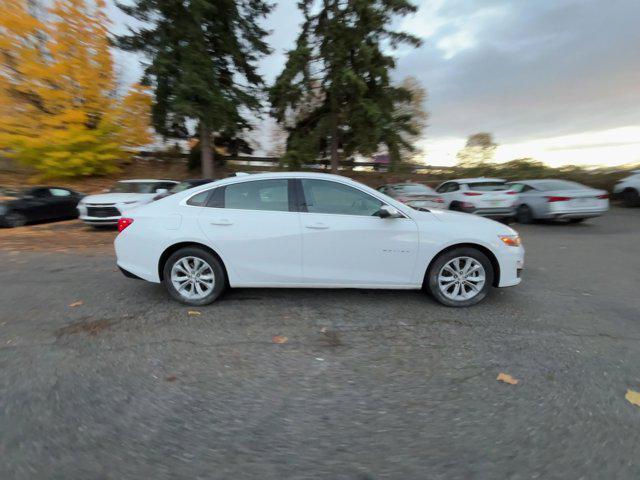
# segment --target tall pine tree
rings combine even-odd
[[[382,145],[386,146],[392,157],[399,157],[400,148],[410,148],[401,132],[412,132],[411,119],[395,113],[396,105],[412,100],[410,92],[403,88],[391,84],[390,72],[395,66],[395,61],[389,50],[403,43],[419,46],[421,41],[412,35],[391,30],[390,25],[394,19],[416,11],[416,7],[407,0],[325,0],[319,6],[312,0],[301,0],[300,5],[305,19],[294,49],[289,52],[286,65],[270,90],[271,111],[276,120],[287,127],[289,133],[287,157],[294,161],[312,161],[321,156],[330,156],[332,173],[338,170],[340,149],[347,156],[356,153],[367,155],[374,153]],[[310,98],[315,99],[313,108],[303,108]],[[296,120],[290,122],[293,111]]]
[[[190,123],[197,123],[200,138],[202,175],[208,178],[214,178],[213,133],[229,138],[250,127],[246,117],[247,111],[258,111],[261,107],[259,95],[263,82],[256,68],[256,62],[271,51],[263,40],[268,33],[257,23],[270,12],[272,6],[261,0],[136,0],[132,6],[118,4],[119,8],[146,25],[117,38],[117,45],[125,50],[143,53],[150,61],[145,70],[144,83],[150,84],[154,90],[153,121],[156,130],[164,136],[176,138],[186,135]]]

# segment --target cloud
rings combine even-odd
[[[426,134],[437,137],[464,136],[477,131],[492,131],[499,142],[511,142],[640,124],[640,59],[637,52],[640,36],[637,20],[640,16],[640,3],[636,0],[621,0],[606,3],[589,0],[539,0],[534,2],[469,2],[457,1],[437,2],[436,8],[428,7],[421,13],[425,26],[425,46],[400,58],[397,76],[412,74],[421,80],[430,92],[431,127]],[[404,25],[418,33],[420,23],[413,19]]]

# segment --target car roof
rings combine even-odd
[[[159,182],[165,182],[178,183],[178,182],[174,180],[164,179],[129,179],[125,180],[119,180],[118,183],[140,183]]]
[[[506,179],[496,178],[476,177],[478,178],[467,178],[450,180],[446,182],[442,182],[445,183],[449,182],[466,183],[489,182],[506,182]]]

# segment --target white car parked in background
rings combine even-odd
[[[447,211],[417,211],[373,189],[344,177],[317,173],[270,173],[229,178],[173,195],[136,209],[119,222],[119,233],[115,241],[117,263],[125,275],[163,284],[173,298],[190,305],[203,305],[214,301],[226,287],[273,287],[421,289],[424,285],[440,303],[451,306],[474,305],[484,298],[492,286],[505,287],[519,284],[524,254],[519,237],[513,229],[494,221]]]
[[[622,198],[625,206],[629,207],[640,206],[640,170],[634,170],[631,175],[621,180],[614,186],[613,191],[614,195]]]
[[[113,188],[109,189],[108,193],[86,196],[78,203],[79,218],[87,224],[96,226],[103,225],[116,225],[121,217],[124,211],[151,202],[156,195],[167,191],[179,183],[171,180],[138,179],[136,180],[125,180],[117,182]]]
[[[466,179],[459,179],[445,182],[435,189],[444,200],[444,207],[451,210],[475,214],[498,219],[512,219],[515,214],[515,205],[517,198],[517,192],[511,190],[504,179],[484,178],[470,178]]]

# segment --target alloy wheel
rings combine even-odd
[[[482,290],[486,281],[486,276],[485,269],[479,261],[470,257],[464,256],[454,258],[445,264],[439,272],[437,280],[438,287],[441,293],[447,298],[454,301],[462,301],[469,300],[477,296]]]
[[[211,266],[203,259],[193,256],[186,256],[175,262],[171,270],[171,281],[177,292],[186,299],[193,300],[200,300],[204,298],[213,291],[215,284],[215,275]]]

